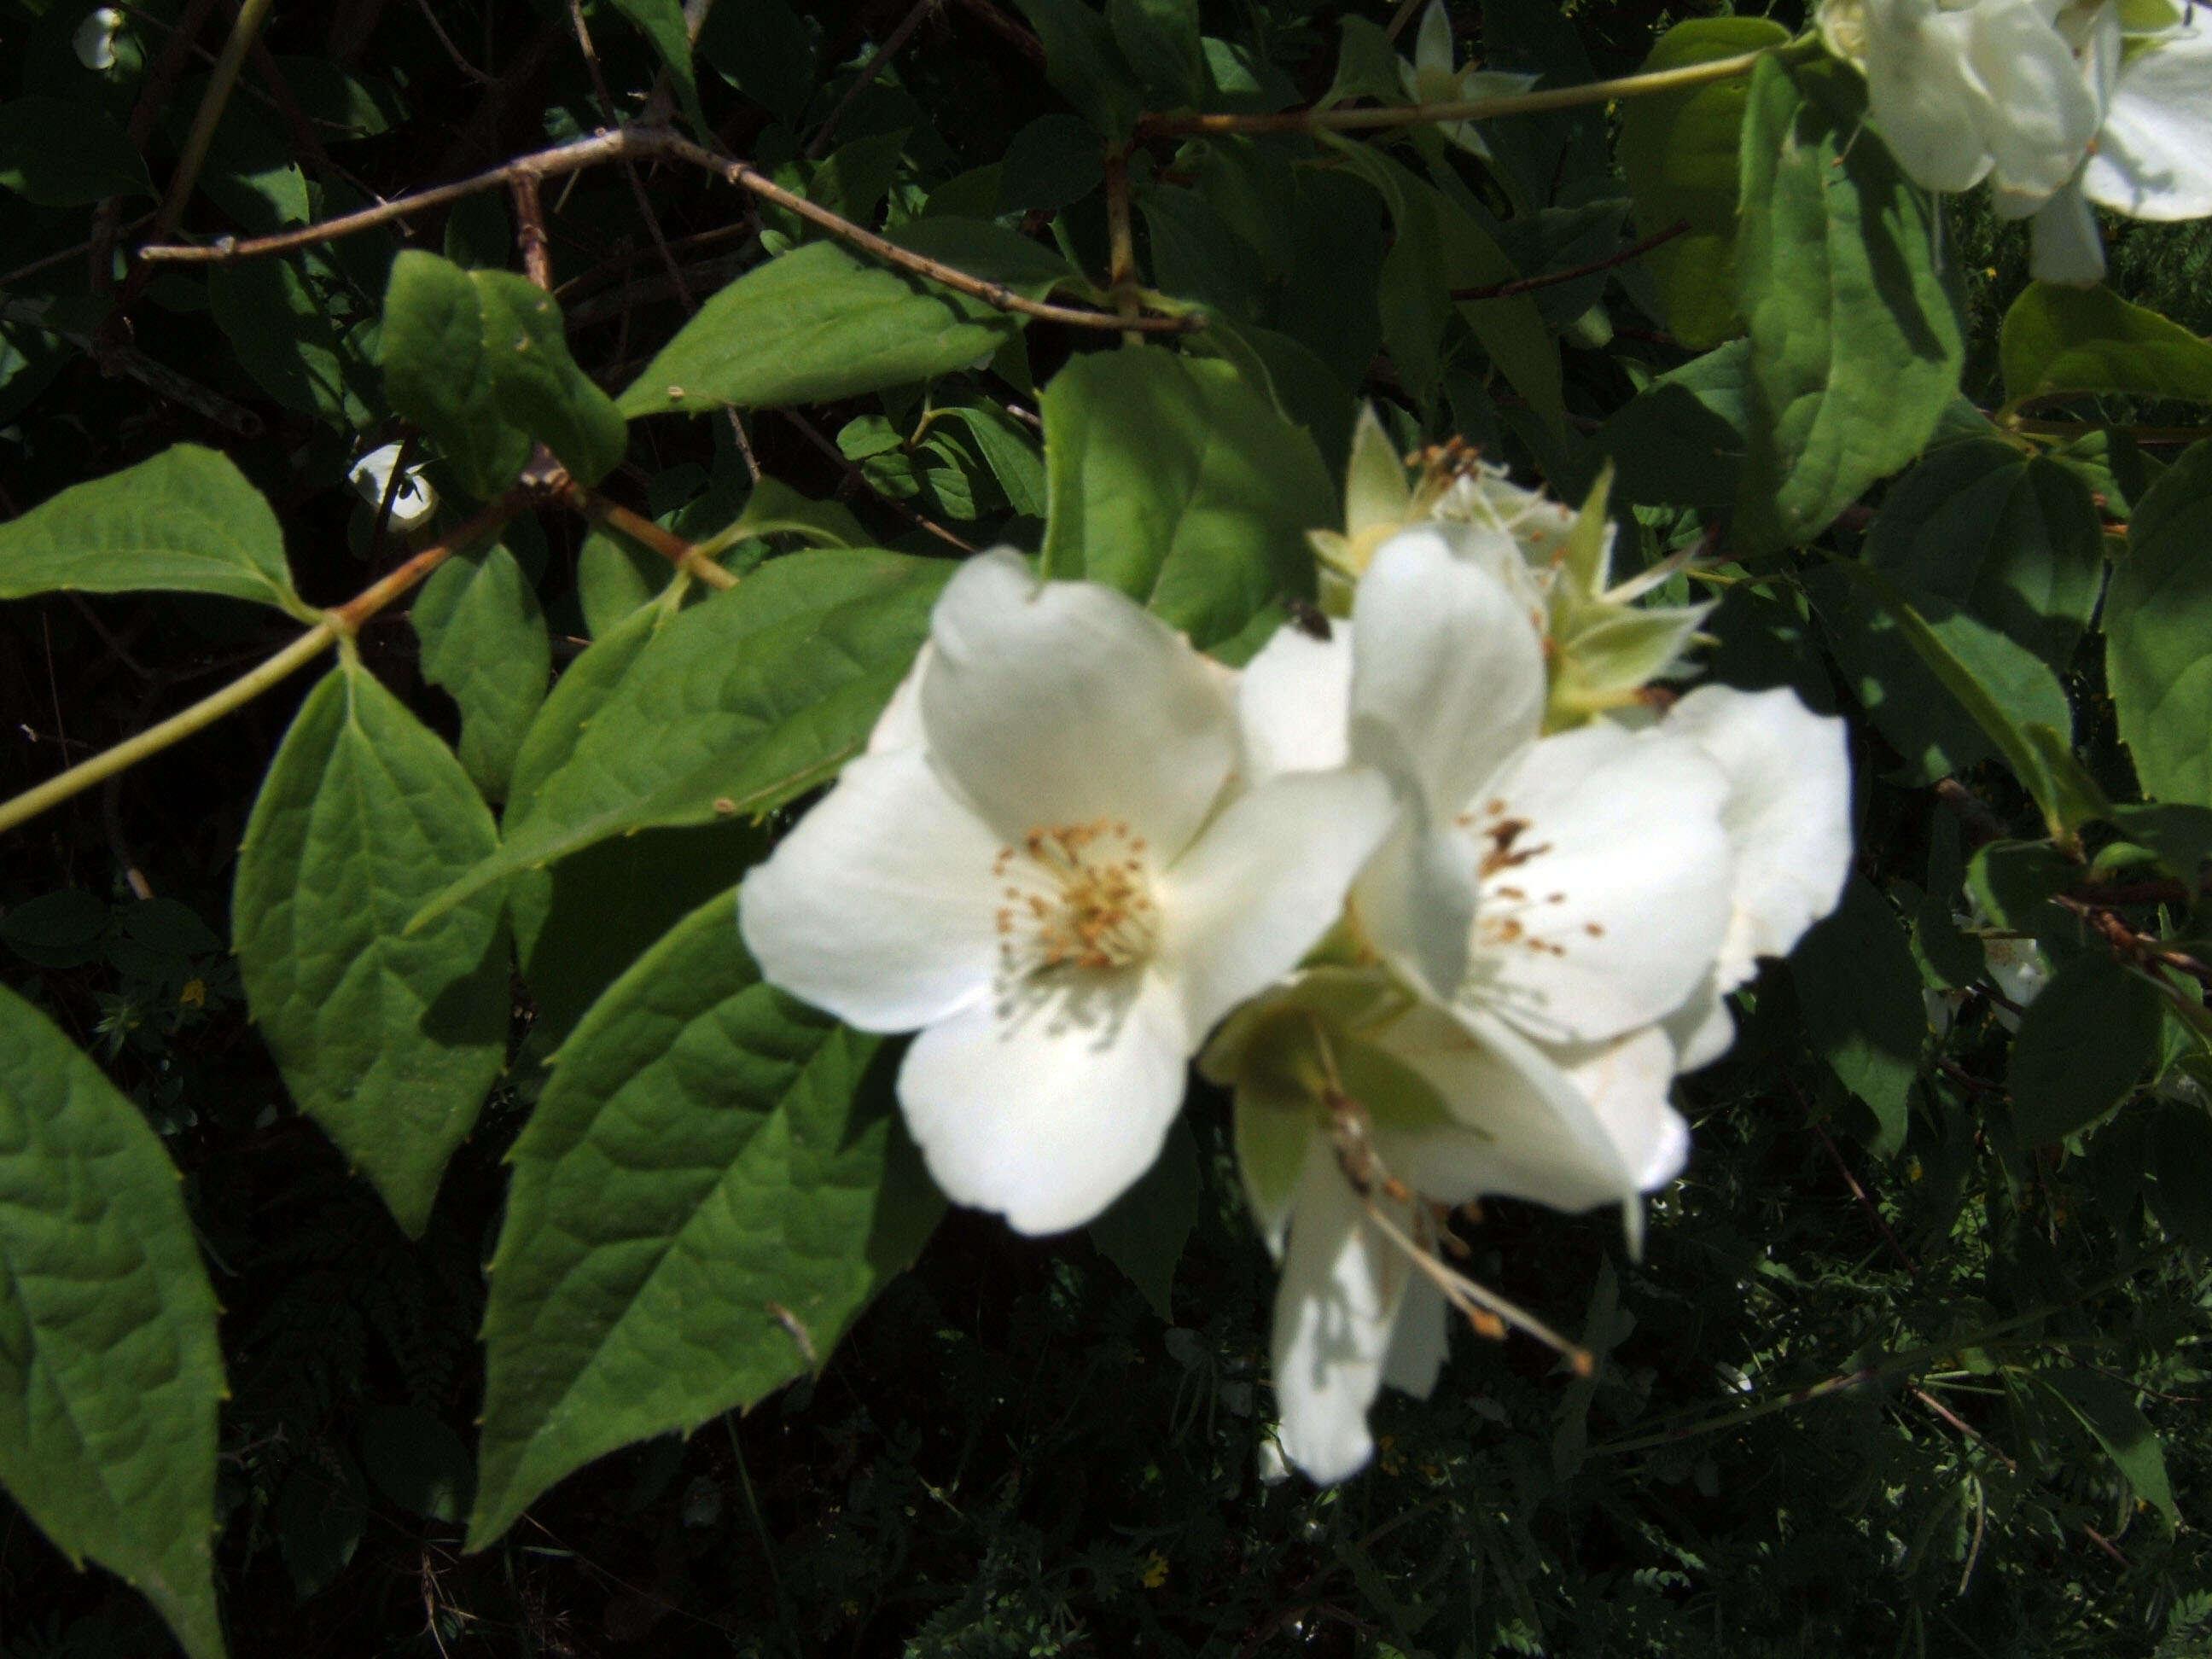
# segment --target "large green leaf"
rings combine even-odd
[[[933,288],[920,279],[866,263],[831,242],[801,246],[747,273],[709,299],[621,396],[618,405],[628,415],[826,402],[933,377],[989,359],[1015,329],[1014,319],[967,296]]]
[[[364,428],[378,418],[374,382],[361,332],[347,327],[331,312],[330,264],[313,255],[246,260],[214,267],[206,279],[210,311],[235,352],[238,365],[272,398],[287,409],[341,426]],[[313,277],[305,266],[311,258],[317,268]]]
[[[1144,88],[1136,71],[1128,62],[1105,18],[1085,0],[1015,0],[1044,45],[1048,82],[1109,140],[1126,138],[1144,106]]]
[[[124,1576],[152,1601],[192,1659],[214,1659],[224,1650],[210,1577],[219,1402],[225,1394],[215,1305],[172,1163],[137,1109],[42,1013],[0,987],[0,1481],[72,1561],[88,1556]]]
[[[567,349],[559,306],[521,276],[498,270],[467,270],[428,252],[409,249],[394,259],[386,291],[382,344],[386,390],[395,407],[437,441],[473,494],[489,497],[512,483],[534,439],[544,443],[580,483],[589,486],[620,463],[627,443],[626,422],[613,404],[574,363]]]
[[[152,196],[155,192],[144,162],[125,129],[93,103],[33,95],[0,105],[0,185],[44,207],[82,207],[111,196]]]
[[[467,1133],[503,1062],[508,1017],[508,942],[497,890],[485,891],[416,933],[404,928],[423,902],[493,854],[497,840],[487,807],[452,752],[356,661],[347,660],[314,688],[295,719],[253,807],[240,852],[234,900],[234,939],[249,1004],[294,1097],[371,1181],[410,1237],[426,1224],[448,1156]]]
[[[58,589],[107,592],[153,589],[213,593],[275,605],[307,621],[317,616],[295,592],[287,566],[281,529],[267,502],[228,458],[210,449],[180,444],[125,471],[73,486],[0,527],[0,599]]]
[[[2106,640],[2106,675],[2122,736],[2128,744],[2146,793],[2166,800],[2212,806],[2212,443],[2199,443],[2188,451],[2146,494],[2130,523],[2127,552],[2115,571],[2103,622]]]
[[[421,642],[422,675],[453,696],[462,715],[459,758],[477,787],[491,799],[503,797],[520,742],[546,695],[550,669],[550,637],[535,592],[513,554],[496,541],[450,557],[424,584],[411,605],[409,617]]]
[[[1748,342],[1729,342],[1661,375],[1613,413],[1583,453],[1584,474],[1569,494],[1585,493],[1603,459],[1613,462],[1617,497],[1630,502],[1721,507],[1735,503],[1741,491],[1748,430],[1753,421]]]
[[[1735,287],[1740,132],[1748,92],[1743,79],[1729,80],[1623,101],[1620,106],[1620,163],[1633,195],[1638,232],[1647,237],[1686,222],[1690,230],[1644,256],[1662,299],[1668,326],[1685,346],[1702,349],[1737,331]],[[1790,37],[1783,26],[1764,17],[1697,18],[1674,25],[1656,44],[1643,69],[1655,73],[1782,44]]]
[[[1956,392],[1965,355],[1959,319],[1936,264],[1929,198],[1905,178],[1865,124],[1863,85],[1844,66],[1826,61],[1790,68],[1771,57],[1757,64],[1743,120],[1737,298],[1748,329],[1756,402],[1740,544],[1770,544],[1808,541],[1873,483],[1918,455]]]
[[[1905,929],[1887,901],[1864,877],[1855,872],[1848,879],[1837,909],[1805,935],[1788,961],[1810,1043],[1828,1062],[1840,1081],[1873,1112],[1880,1127],[1875,1149],[1886,1154],[1901,1146],[1908,1124],[1908,1098],[1927,1033],[1919,973]]]
[[[1072,361],[1043,393],[1049,508],[1042,563],[1048,576],[1103,581],[1139,599],[1204,648],[1228,645],[1264,622],[1283,599],[1310,598],[1316,578],[1305,532],[1336,522],[1334,490],[1310,436],[1288,422],[1226,362],[1183,358],[1156,347],[1099,352]]]
[[[1973,439],[1938,447],[1891,489],[1868,538],[1865,552],[1869,562],[1908,585],[1948,600],[2040,657],[2053,671],[2064,672],[2100,594],[2104,568],[2102,528],[2087,484],[2063,466],[1996,440]]]
[[[593,1457],[654,1434],[693,1429],[818,1365],[878,1287],[913,1258],[944,1206],[900,1131],[890,1098],[890,1058],[878,1039],[857,1035],[763,983],[738,940],[733,894],[726,890],[696,910],[612,985],[562,1048],[548,1089],[510,1157],[516,1168],[492,1270],[486,1322],[487,1376],[471,1548],[494,1540],[541,1491]]]
[[[2101,1370],[2068,1369],[2038,1376],[2064,1402],[2112,1459],[2142,1501],[2153,1504],[2171,1528],[2180,1521],[2159,1438],[2134,1401],[2136,1390],[2125,1382]]]
[[[864,744],[873,721],[926,635],[929,611],[952,565],[871,550],[822,550],[773,560],[738,586],[659,623],[654,608],[636,613],[579,660],[547,702],[517,758],[503,844],[495,856],[419,892],[432,902],[416,920],[423,924],[514,872],[536,867],[618,833],[762,814],[830,780]]]
[[[2088,1126],[2125,1098],[2156,1057],[2161,1019],[2161,999],[2148,980],[2120,965],[2100,950],[2091,950],[2066,962],[2026,1010],[2012,1044],[2007,1073],[2016,1127],[2023,1145],[2038,1146],[2057,1142]]]
[[[2064,284],[2035,283],[2021,294],[2008,312],[2002,328],[2001,360],[2008,397],[2013,403],[2057,392],[2112,392],[2212,403],[2212,344],[2154,312],[2128,303],[2106,286],[2085,289]]]

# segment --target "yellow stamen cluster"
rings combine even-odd
[[[1024,975],[1070,968],[1101,971],[1130,966],[1151,954],[1159,923],[1146,860],[1146,842],[1124,821],[1102,821],[1032,829],[1019,847],[1002,848],[993,866],[1006,902],[995,915],[1002,960],[1008,972]]]

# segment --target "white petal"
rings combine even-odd
[[[2070,46],[2032,0],[1980,0],[1980,3],[1952,16],[1966,20],[1972,64],[1996,107],[1984,129],[1996,184],[2004,188],[2040,197],[2061,189],[2075,173],[2101,117],[2098,100]]]
[[[1792,690],[1779,688],[1753,694],[1711,684],[1695,689],[1674,706],[1661,726],[1663,732],[1693,738],[1726,775],[1729,790],[1722,814],[1735,857],[1732,915],[1716,967],[1720,990],[1732,989],[1752,976],[1758,956],[1785,957],[1808,927],[1835,908],[1852,858],[1850,775],[1844,723],[1811,713]]]
[[[984,997],[998,963],[997,887],[991,866],[1000,844],[988,829],[943,786],[921,749],[908,748],[858,758],[767,860],[747,874],[740,889],[739,917],[744,940],[769,981],[866,1031],[913,1030]]]
[[[1428,830],[1410,810],[1400,821],[1353,887],[1352,907],[1367,941],[1392,969],[1439,1000],[1449,999],[1465,976],[1476,906],[1474,845],[1450,826]]]
[[[1284,773],[1331,770],[1346,763],[1352,665],[1351,629],[1341,623],[1332,625],[1329,639],[1316,639],[1297,625],[1284,625],[1247,665],[1237,690],[1237,708],[1244,749],[1244,773],[1248,781],[1258,785]]]
[[[1345,1177],[1329,1143],[1318,1136],[1310,1150],[1300,1187],[1276,1301],[1273,1336],[1273,1366],[1284,1451],[1291,1462],[1320,1484],[1343,1480],[1366,1463],[1373,1450],[1365,1416],[1378,1390],[1393,1322],[1409,1271],[1402,1259],[1364,1223],[1362,1200]]]
[[[1468,974],[1459,999],[1493,1009],[1543,1042],[1598,1042],[1664,1018],[1687,1000],[1712,963],[1730,923],[1733,859],[1721,814],[1729,794],[1728,779],[1697,743],[1657,730],[1635,736],[1610,722],[1598,722],[1537,743],[1494,786],[1492,798],[1474,810],[1470,836],[1485,858]]]
[[[1353,625],[1352,751],[1358,758],[1416,783],[1431,809],[1448,817],[1539,731],[1547,688],[1540,645],[1525,608],[1500,580],[1476,564],[1455,556],[1450,542],[1437,528],[1424,526],[1394,538],[1379,550],[1358,586]]]
[[[1093,1219],[1152,1166],[1182,1098],[1190,1042],[1176,995],[1158,975],[1133,969],[1096,976],[1079,989],[987,1000],[921,1032],[905,1058],[897,1086],[908,1125],[938,1186],[956,1202],[1002,1213],[1017,1231],[1035,1235],[1061,1231]]]
[[[919,746],[926,743],[927,735],[921,721],[920,706],[920,682],[933,653],[931,643],[925,639],[911,667],[895,690],[871,732],[866,751],[872,754],[898,748]]]
[[[921,686],[921,717],[935,760],[1007,842],[1039,827],[1126,821],[1164,858],[1182,850],[1210,811],[1237,757],[1233,702],[1224,683],[1183,638],[1118,592],[1089,582],[1038,582],[1012,552],[994,551],[968,560],[941,595],[932,618],[934,651]]]
[[[2132,216],[2160,220],[2181,220],[2212,216],[2212,24],[2200,18],[2191,28],[2154,41],[2122,69],[2101,132],[2082,178],[2091,198]]]
[[[1662,1026],[1677,1052],[1677,1069],[1685,1073],[1702,1068],[1723,1057],[1732,1045],[1736,1033],[1734,1018],[1715,978],[1710,975],[1699,985],[1688,1001],[1663,1021]]]
[[[1447,1204],[1499,1194],[1574,1212],[1628,1200],[1672,1178],[1686,1152],[1686,1128],[1666,1100],[1674,1071],[1672,1045],[1650,1027],[1608,1044],[1550,1050],[1531,1042],[1499,1020],[1478,1013],[1457,1018],[1425,1006],[1391,1027],[1379,1045],[1425,1078],[1457,1124],[1409,1127],[1376,1123],[1376,1141],[1389,1167],[1426,1194]]]
[[[1384,1362],[1383,1380],[1393,1387],[1418,1398],[1428,1399],[1449,1352],[1449,1310],[1441,1291],[1425,1276],[1411,1273],[1403,1295]]]
[[[1984,130],[1994,114],[1991,100],[1967,64],[1965,26],[1937,12],[1925,0],[1912,0],[1912,3],[1866,7],[1865,40],[1869,118],[1901,167],[1916,182],[1930,190],[1955,192],[1969,190],[1990,172],[1992,161]]]
[[[1450,20],[1443,0],[1432,0],[1425,11],[1417,39],[1414,62],[1417,70],[1449,72],[1455,68],[1455,51]]]
[[[1283,776],[1235,799],[1159,881],[1158,899],[1164,930],[1158,963],[1161,972],[1179,982],[1188,1030],[1200,1036],[1234,1006],[1289,971],[1340,917],[1349,886],[1393,823],[1398,805],[1384,779],[1370,770],[1341,771]]]
[[[2036,211],[2031,222],[2031,276],[2039,281],[2090,286],[2100,282],[2106,270],[2100,230],[2081,187],[2070,184],[2055,194]]]

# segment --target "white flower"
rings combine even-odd
[[[1674,1178],[1687,1155],[1687,1127],[1668,1100],[1680,1036],[1717,1054],[1731,1037],[1721,994],[1746,978],[1757,955],[1781,953],[1837,900],[1849,855],[1849,786],[1840,722],[1810,715],[1789,691],[1751,695],[1709,687],[1641,732],[1604,720],[1544,737],[1545,659],[1522,598],[1434,526],[1401,533],[1376,550],[1358,586],[1352,627],[1322,641],[1285,629],[1254,659],[1238,690],[1255,771],[1364,763],[1391,776],[1407,814],[1353,889],[1352,932],[1375,965],[1310,971],[1232,1018],[1202,1062],[1209,1075],[1237,1085],[1238,1152],[1256,1215],[1284,1262],[1275,1318],[1275,1379],[1286,1455],[1320,1480],[1342,1479],[1370,1455],[1364,1414],[1382,1382],[1425,1393],[1443,1354],[1448,1297],[1472,1317],[1532,1324],[1438,1261],[1431,1206],[1503,1194],[1576,1211],[1620,1201],[1634,1242],[1643,1194]]]
[[[1990,177],[1999,189],[2041,200],[2072,178],[2098,125],[2098,105],[2076,63],[2074,46],[2055,26],[2056,0],[1823,0],[1818,19],[1829,50],[1857,64],[1867,79],[1869,118],[1901,166],[1915,181],[1931,190],[1959,193]]]
[[[368,453],[356,461],[348,477],[357,495],[374,510],[382,507],[388,489],[391,492],[391,526],[402,532],[410,531],[428,520],[436,509],[437,499],[434,490],[422,477],[420,466],[409,468],[393,489],[391,482],[401,453],[401,445],[389,444]]]
[[[1999,197],[1999,211],[2015,216],[2032,212],[2032,275],[2041,280],[2090,285],[2102,279],[2106,269],[2101,235],[2089,205],[2093,201],[2130,216],[2169,222],[2212,216],[2212,28],[2191,15],[2154,33],[2123,33],[2119,8],[2101,4],[2080,20],[2082,74],[2100,110],[2100,125],[2079,174],[2046,198]]]
[[[1449,17],[1443,0],[1430,0],[1417,37],[1414,58],[1399,60],[1401,81],[1409,101],[1417,104],[1463,102],[1518,94],[1534,83],[1535,76],[1455,67],[1456,56]],[[1491,153],[1471,122],[1437,123],[1448,140],[1486,160]]]
[[[116,8],[103,7],[87,14],[72,37],[72,46],[77,58],[88,70],[102,73],[114,67],[117,61],[116,40],[125,23],[124,13]]]
[[[929,645],[865,754],[742,886],[743,935],[769,981],[870,1032],[917,1031],[897,1084],[907,1121],[936,1181],[956,1200],[1000,1212],[1024,1232],[1052,1232],[1091,1220],[1151,1165],[1184,1091],[1185,1061],[1230,1009],[1290,970],[1339,915],[1348,883],[1384,833],[1394,808],[1382,780],[1358,770],[1285,777],[1245,790],[1230,678],[1123,595],[1092,583],[1039,583],[1015,555],[1000,550],[969,560],[937,603]]]

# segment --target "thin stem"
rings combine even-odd
[[[629,509],[571,482],[557,492],[559,498],[596,524],[602,525],[669,559],[678,568],[710,586],[725,591],[738,585],[738,578],[706,556],[694,544]]]
[[[1624,264],[1693,228],[1688,220],[1681,220],[1611,255],[1573,268],[1504,283],[1453,290],[1450,296],[1455,301],[1475,301],[1508,297],[1572,281]]]
[[[330,647],[338,635],[328,621],[315,625],[262,665],[173,716],[94,756],[0,805],[0,834],[191,735],[276,684]]]
[[[2154,427],[2104,422],[2081,422],[2014,416],[2003,422],[2012,429],[2037,435],[2071,439],[2101,431],[2123,432],[2140,444],[2188,444],[2212,437],[2212,426]]]
[[[900,50],[928,11],[939,3],[940,0],[918,0],[859,72],[804,151],[809,160],[818,159],[827,149],[839,123],[854,100],[878,77],[890,58]]]
[[[216,130],[248,52],[269,11],[271,0],[243,0],[229,35],[216,63],[164,200],[156,216],[156,226],[163,234],[173,234],[180,223],[186,204],[204,165]]]
[[[1133,325],[1140,310],[1135,269],[1131,201],[1127,172],[1127,148],[1123,144],[1109,145],[1104,157],[1104,185],[1109,240],[1109,285],[1117,313]],[[1141,336],[1132,327],[1123,332],[1124,344],[1139,344]]]
[[[1749,73],[1759,60],[1776,50],[1770,48],[1700,64],[1598,82],[1485,99],[1396,106],[1297,111],[1269,114],[1148,114],[1139,118],[1135,130],[1140,137],[1328,131],[1340,131],[1393,127],[1430,122],[1460,122],[1555,110],[1694,87]]]

